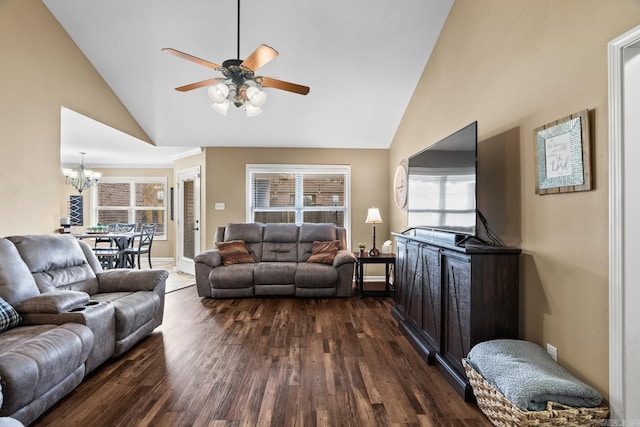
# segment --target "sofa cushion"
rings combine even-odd
[[[9,415],[29,404],[49,392],[79,369],[84,373],[84,364],[93,345],[93,334],[88,327],[75,323],[67,323],[60,326],[52,325],[24,326],[4,332],[0,341],[0,378],[2,378],[2,391],[4,399],[2,406],[2,415]]]
[[[263,229],[264,225],[260,223],[230,223],[225,228],[225,232],[224,241],[237,240],[243,240],[248,243],[262,242]]]
[[[153,319],[160,305],[160,297],[154,291],[136,291],[134,292],[123,292],[101,293],[94,296],[93,299],[97,301],[111,301],[114,307],[116,322],[116,340],[122,340],[135,332],[140,328]]]
[[[281,285],[294,284],[297,265],[295,262],[263,262],[258,264],[254,270],[254,283],[257,285]]]
[[[263,248],[261,261],[268,262],[297,262],[298,244],[294,242],[292,243],[287,243],[265,242],[263,244]]]
[[[297,288],[318,288],[335,287],[338,283],[339,278],[337,269],[330,265],[315,263],[299,263],[296,271],[295,282]]]
[[[285,224],[276,223],[264,225],[264,231],[261,261],[276,262],[297,262],[297,249],[298,227],[296,224]]]
[[[240,240],[231,240],[233,241],[221,242],[216,243],[224,265],[228,265],[246,263],[254,263],[255,261],[248,251],[244,241]]]
[[[10,304],[0,297],[0,333],[20,325],[22,319],[18,312],[13,308]]]
[[[32,274],[39,289],[42,293],[58,289],[62,289],[86,292],[90,295],[96,293],[98,288],[96,276],[88,263],[83,251],[75,238],[69,235],[28,235],[24,236],[12,236],[8,238],[15,246]]]
[[[22,259],[15,245],[9,240],[4,238],[0,238],[0,258],[2,261],[0,264],[0,296],[10,304],[14,304],[40,294],[40,292],[32,275],[27,266]]]
[[[334,260],[339,249],[340,242],[337,240],[332,241],[317,241],[313,242],[312,251],[312,255],[308,258],[307,262],[313,263],[332,264]]]
[[[255,260],[260,260],[262,252],[262,241],[264,224],[258,223],[232,223],[225,226],[224,240],[225,242],[233,240],[243,240],[245,243],[250,254],[252,254]]]
[[[336,226],[331,223],[304,223],[300,225],[299,240],[301,242],[326,241],[338,239],[337,238]]]
[[[12,236],[7,238],[14,243],[22,258],[32,273],[54,270],[86,263],[86,258],[75,238],[69,235],[27,235],[23,236]]]
[[[298,262],[306,262],[312,253],[314,241],[332,241],[337,240],[337,233],[335,224],[323,223],[318,224],[306,223],[300,224],[298,251]]]
[[[264,225],[263,238],[263,242],[293,243],[296,243],[298,239],[298,227],[296,224],[282,223],[272,223]]]
[[[253,287],[254,281],[254,268],[257,264],[236,264],[232,265],[212,269],[209,274],[209,282],[213,288],[229,289],[246,288]]]

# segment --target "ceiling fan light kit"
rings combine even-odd
[[[162,51],[216,70],[222,72],[225,78],[214,78],[182,86],[176,88],[177,91],[184,92],[203,87],[208,86],[208,95],[213,102],[210,106],[217,112],[226,116],[231,103],[237,107],[244,107],[247,117],[254,117],[263,112],[261,106],[266,102],[266,93],[262,88],[270,87],[303,95],[309,94],[309,87],[261,76],[254,76],[257,70],[275,58],[279,54],[276,50],[266,45],[262,44],[244,60],[236,59],[231,59],[224,61],[222,66],[171,48],[163,48]],[[238,56],[239,58],[240,34],[240,0],[238,0]]]

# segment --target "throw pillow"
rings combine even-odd
[[[312,254],[306,262],[317,263],[332,264],[335,257],[339,249],[340,242],[341,241],[337,240],[332,241],[313,241]]]
[[[220,253],[224,265],[228,265],[242,263],[255,263],[254,259],[247,249],[245,242],[241,240],[234,240],[226,242],[218,242],[216,245]]]
[[[14,327],[19,326],[22,320],[19,314],[10,304],[0,297],[0,333],[10,329]]]

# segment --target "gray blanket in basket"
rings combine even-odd
[[[494,340],[476,344],[469,353],[467,360],[486,380],[502,392],[506,398],[523,411],[539,411],[545,409],[547,401],[552,401],[575,407],[596,407],[601,403],[602,397],[596,390],[580,381],[555,362],[539,345],[530,342],[519,340]]]

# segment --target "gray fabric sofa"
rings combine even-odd
[[[88,373],[110,358],[120,356],[161,324],[163,317],[165,283],[169,273],[163,270],[138,270],[118,269],[103,271],[91,248],[85,243],[67,235],[30,235],[0,238],[0,296],[18,312],[21,318],[21,325],[0,333],[0,416],[10,416],[28,425],[76,387]]]
[[[346,249],[346,230],[333,224],[290,224],[233,223],[216,229],[214,242],[244,241],[256,263],[224,265],[219,250],[215,247],[196,256],[195,260],[197,292],[200,297],[233,298],[261,296],[336,297],[349,297],[352,293],[352,285],[355,256]],[[313,263],[307,262],[311,255],[314,242],[335,241],[339,241],[339,249],[332,264]]]

